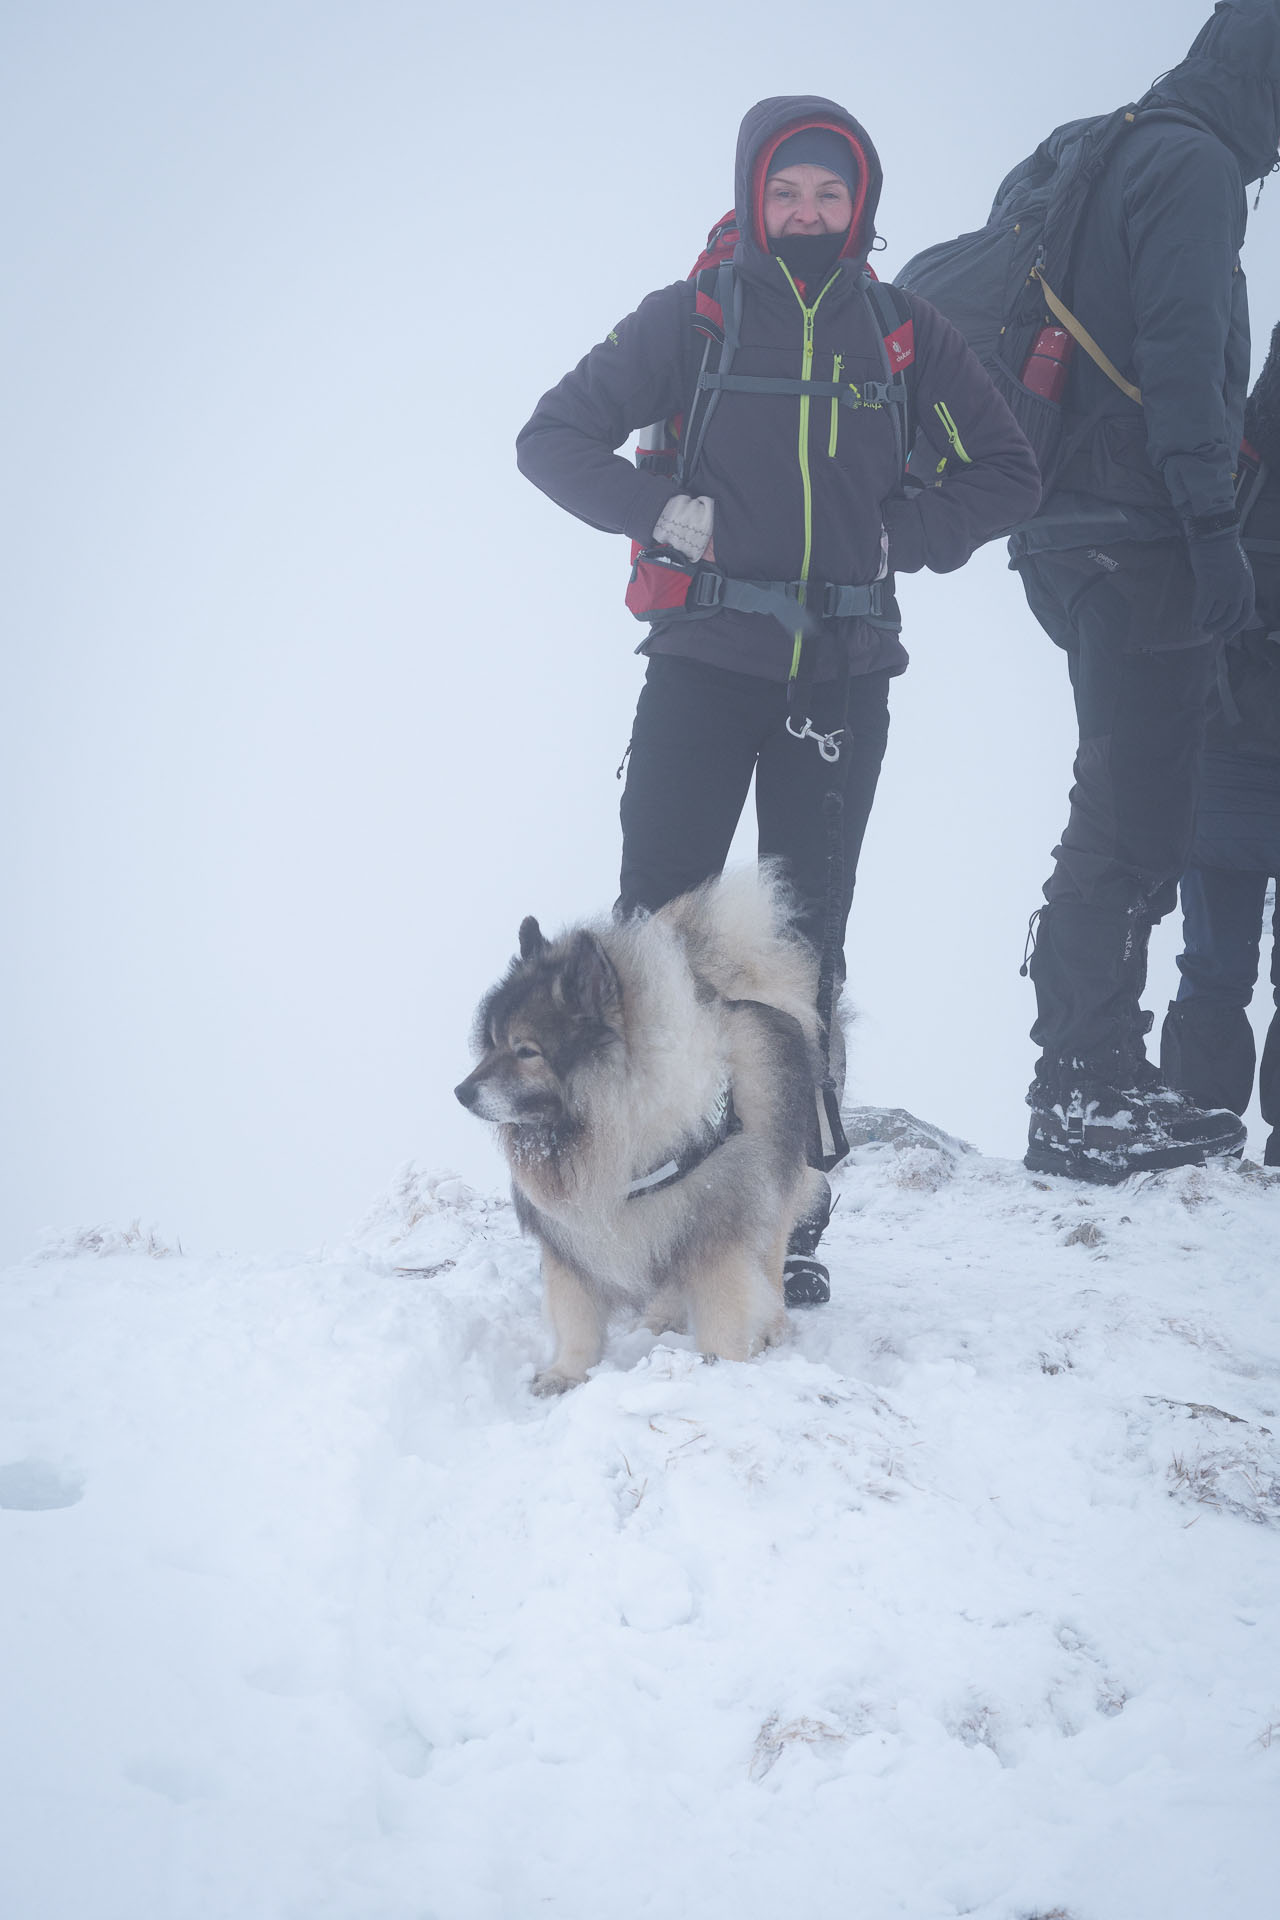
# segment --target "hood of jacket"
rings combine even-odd
[[[876,151],[863,127],[836,102],[817,96],[775,96],[756,103],[743,118],[738,137],[735,170],[735,209],[744,247],[760,255],[767,255],[770,247],[763,229],[763,195],[768,165],[782,140],[805,127],[822,127],[846,136],[853,150],[855,167],[854,218],[840,258],[864,265],[875,235],[875,216],[882,187],[882,168]]]
[[[1276,167],[1280,145],[1280,0],[1220,0],[1211,19],[1202,28],[1185,59],[1157,82],[1146,98],[1146,105],[1175,105],[1193,114],[1238,157],[1246,185],[1262,177]]]

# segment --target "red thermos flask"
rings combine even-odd
[[[1022,384],[1035,393],[1053,402],[1061,402],[1070,361],[1077,343],[1065,328],[1047,325],[1039,334],[1021,375]]]

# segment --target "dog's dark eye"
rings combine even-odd
[[[537,1047],[527,1043],[522,1043],[512,1048],[515,1058],[523,1060],[541,1058],[540,1051]]]

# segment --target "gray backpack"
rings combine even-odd
[[[1125,380],[1065,304],[1077,231],[1091,190],[1140,110],[1132,105],[1059,127],[1003,180],[984,228],[923,250],[893,277],[897,285],[930,301],[962,334],[1004,398],[1035,451],[1047,489],[1062,441],[1061,382],[1037,380],[1033,359],[1044,336],[1058,336],[1058,367],[1064,379],[1066,359],[1078,344],[1135,403],[1142,404],[1139,389]]]

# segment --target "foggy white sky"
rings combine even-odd
[[[1130,99],[1185,52],[1208,0],[1079,1],[1051,42],[1009,5],[918,0],[883,33],[884,10],[818,2],[796,16],[769,5],[448,9],[393,0],[194,4],[9,0],[0,17],[0,144],[7,181],[0,609],[5,641],[0,1257],[29,1251],[39,1230],[142,1216],[193,1249],[316,1244],[343,1231],[409,1156],[497,1188],[502,1171],[484,1130],[453,1102],[475,1000],[507,960],[525,912],[553,925],[607,907],[616,886],[618,766],[642,672],[622,597],[627,548],[562,515],[515,474],[510,443],[539,394],[648,290],[684,273],[710,222],[731,203],[733,142],[741,112],[764,93],[824,91],[864,120],[885,162],[883,269],[984,217],[998,178],[1058,121]],[[851,924],[855,1097],[909,1107],[999,1153],[1022,1150],[1032,1004],[1016,965],[1065,808],[1073,734],[1065,671],[995,550],[958,576],[904,585],[911,672],[895,685],[893,734]],[[1259,357],[1280,307],[1275,186],[1252,218],[1247,260]],[[1165,923],[1151,1004],[1170,992],[1176,927]]]

